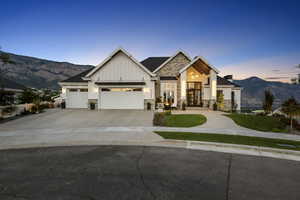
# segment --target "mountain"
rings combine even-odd
[[[300,85],[295,85],[287,83],[280,82],[266,81],[257,77],[252,77],[242,80],[234,80],[234,82],[242,87],[243,87],[242,94],[242,107],[260,107],[262,106],[262,102],[264,98],[264,91],[266,90],[270,90],[273,94],[275,96],[274,105],[275,108],[280,106],[282,102],[292,96],[296,98],[299,102],[300,100]]]
[[[5,76],[9,79],[13,80],[17,83],[24,85],[28,87],[32,87],[40,89],[41,88],[45,88],[58,89],[59,87],[58,82],[65,79],[77,74],[88,69],[94,66],[88,65],[78,65],[66,62],[59,62],[42,59],[31,57],[12,54],[8,53],[10,55],[10,59],[15,63],[13,64],[8,64],[3,67],[9,71]],[[2,64],[0,60],[0,65],[2,69]]]

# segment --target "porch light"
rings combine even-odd
[[[66,88],[62,88],[62,94],[65,94],[66,92]]]

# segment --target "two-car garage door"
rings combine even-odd
[[[100,109],[144,109],[144,95],[141,88],[103,88],[101,92],[100,93]]]
[[[144,96],[142,88],[102,88],[99,98],[99,108],[102,109],[144,109]],[[88,108],[88,89],[68,89],[66,103],[66,108]]]

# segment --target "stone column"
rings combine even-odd
[[[217,91],[217,75],[215,71],[214,70],[210,70],[210,106],[208,106],[212,109],[213,109],[213,105],[216,101]]]

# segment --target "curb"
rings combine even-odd
[[[232,144],[220,143],[209,142],[193,141],[173,140],[169,139],[164,139],[166,140],[149,142],[131,141],[126,142],[120,141],[105,141],[101,142],[91,141],[74,141],[67,143],[37,143],[22,145],[12,145],[0,146],[0,150],[10,150],[32,148],[60,147],[83,146],[98,146],[96,145],[105,146],[144,146],[155,147],[178,148],[197,150],[210,151],[228,153],[244,155],[256,156],[263,157],[268,157],[296,161],[300,161],[300,151],[287,150],[283,149],[279,149],[264,147],[252,146]]]

